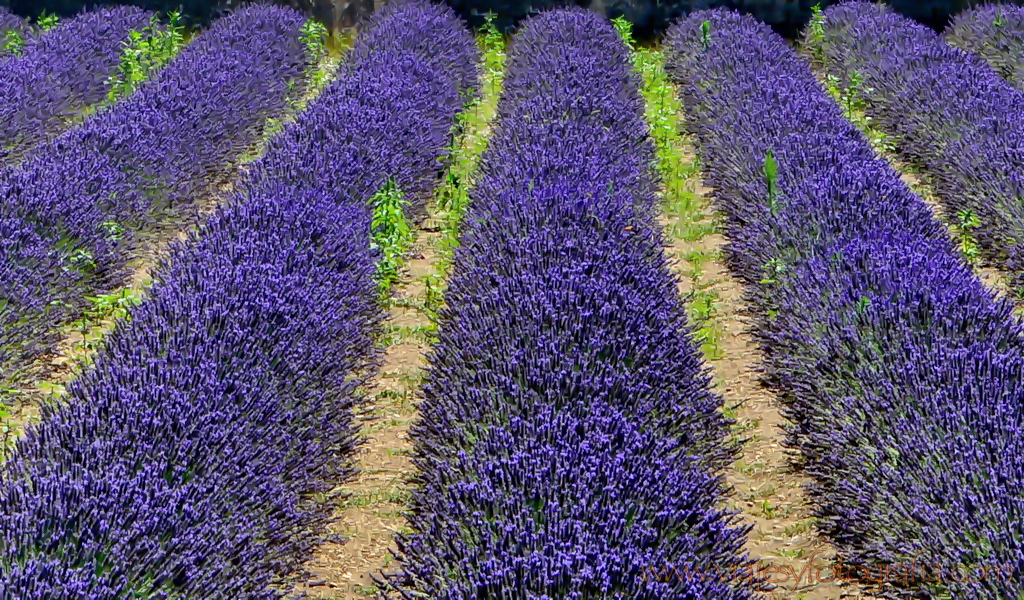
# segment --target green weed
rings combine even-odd
[[[494,26],[494,14],[489,14],[477,38],[482,53],[481,94],[470,96],[457,118],[448,155],[449,167],[444,180],[435,197],[434,208],[439,224],[440,234],[436,242],[438,257],[436,275],[426,281],[428,297],[424,304],[425,311],[432,320],[436,320],[437,314],[443,304],[443,283],[450,269],[459,241],[464,216],[470,205],[470,190],[477,174],[479,159],[486,149],[489,141],[489,126],[496,114],[498,97],[503,84],[506,55],[506,37]]]
[[[26,42],[19,32],[14,30],[10,30],[6,32],[6,38],[7,40],[4,46],[4,51],[16,55],[20,55],[25,46]]]
[[[120,64],[116,73],[108,79],[109,89],[106,102],[110,104],[131,94],[141,83],[149,78],[178,54],[185,42],[184,28],[181,24],[181,15],[177,12],[171,12],[168,16],[169,21],[165,28],[161,26],[155,14],[149,25],[141,31],[132,31],[124,45]]]
[[[400,271],[404,258],[415,239],[415,234],[405,214],[405,208],[408,202],[393,179],[389,178],[382,187],[371,199],[373,210],[371,225],[371,247],[380,252],[376,276],[380,301],[385,304],[389,301],[392,287],[400,278]]]
[[[42,31],[48,31],[56,27],[60,23],[60,18],[55,14],[49,14],[44,10],[37,20],[37,24]]]
[[[972,265],[977,264],[980,254],[980,249],[974,236],[972,231],[980,227],[981,223],[979,218],[969,209],[958,211],[956,224],[954,224],[952,228],[960,250],[967,262]]]
[[[664,58],[660,50],[639,46],[632,35],[632,23],[621,17],[612,21],[623,42],[630,48],[634,70],[641,75],[641,91],[646,103],[645,117],[656,152],[655,168],[662,181],[662,205],[664,213],[675,221],[667,228],[670,235],[688,242],[698,242],[719,229],[717,223],[707,215],[705,202],[694,190],[694,179],[700,175],[699,159],[687,156],[685,139],[680,135],[682,108],[673,85],[664,69]],[[690,266],[686,274],[691,280],[691,291],[685,300],[689,317],[695,328],[694,337],[708,360],[715,360],[725,356],[720,344],[725,334],[718,314],[719,294],[712,288],[700,285],[705,263],[714,258],[711,253],[696,251],[683,257]],[[701,30],[710,39],[710,24]]]
[[[779,197],[778,184],[778,164],[774,157],[773,150],[769,148],[766,152],[763,164],[763,173],[765,177],[767,188],[768,202],[770,211],[773,216],[778,216],[779,212],[778,195]]]
[[[811,48],[814,61],[819,64],[823,63],[825,59],[824,49],[825,37],[824,26],[825,20],[820,2],[812,7],[812,16],[808,25],[806,42]]]

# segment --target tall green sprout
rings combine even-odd
[[[184,28],[181,24],[181,15],[177,11],[168,14],[168,25],[162,28],[156,14],[144,30],[130,32],[129,39],[125,42],[120,64],[116,73],[109,78],[107,83],[110,87],[107,97],[107,103],[111,104],[135,91],[139,85],[176,56],[185,43]]]
[[[415,239],[415,235],[405,214],[405,208],[408,202],[393,179],[389,178],[381,188],[371,199],[373,211],[371,225],[371,247],[380,253],[377,265],[376,279],[378,286],[379,297],[382,303],[386,303],[390,297],[392,287],[399,279],[404,256],[411,247]]]

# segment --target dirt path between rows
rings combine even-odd
[[[354,457],[361,470],[355,478],[339,487],[341,500],[336,512],[336,520],[328,527],[329,537],[307,566],[309,578],[295,590],[315,598],[347,599],[364,598],[377,592],[371,576],[390,566],[393,559],[390,550],[396,548],[392,538],[406,526],[405,511],[413,490],[409,481],[415,470],[410,459],[413,447],[407,433],[417,415],[416,400],[427,364],[426,354],[430,347],[430,319],[421,307],[426,294],[425,277],[436,273],[437,255],[434,250],[439,231],[429,223],[418,233],[401,279],[392,292],[392,306],[384,326],[387,347],[380,372],[372,382],[368,401],[360,418],[364,440]]]

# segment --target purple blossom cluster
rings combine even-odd
[[[724,440],[729,422],[720,411],[722,399],[712,392],[664,254],[656,215],[654,156],[628,51],[608,21],[588,10],[572,9],[547,12],[526,21],[512,43],[497,121],[467,213],[420,407],[422,417],[412,429],[419,486],[412,499],[411,533],[398,538],[402,572],[386,575],[392,596],[444,600],[477,598],[524,599],[575,598],[663,599],[750,598],[751,590],[714,579],[656,577],[657,573],[739,565],[745,532],[720,505],[725,488],[716,470],[732,459],[736,447]]]
[[[300,35],[305,18],[296,10],[269,6],[252,6],[238,10],[198,36],[163,69],[126,98],[51,141],[38,146],[20,166],[0,175],[0,318],[0,373],[9,377],[17,367],[52,349],[55,327],[78,316],[86,295],[120,286],[128,272],[125,266],[152,226],[189,212],[193,200],[223,181],[239,158],[258,141],[268,117],[282,114],[290,95],[298,92],[308,61]]]
[[[963,50],[977,54],[984,58],[994,70],[1018,89],[1024,88],[1024,6],[988,4],[963,11],[955,16],[943,34],[945,41]]]
[[[674,26],[666,40],[670,74],[677,83],[718,205],[727,217],[728,259],[734,271],[746,281],[764,357],[765,380],[786,404],[789,443],[801,452],[823,532],[832,537],[847,564],[929,564],[926,581],[920,571],[913,581],[916,595],[935,598],[1009,598],[1024,595],[1024,542],[1019,525],[1024,519],[1024,473],[1018,459],[1024,452],[1024,334],[1007,301],[999,300],[974,276],[924,202],[914,195],[828,96],[804,61],[767,26],[729,11],[701,11]],[[979,577],[979,570],[998,566],[1014,576]]]
[[[403,189],[427,191],[436,177],[466,85],[475,84],[477,49],[470,33],[449,9],[421,2],[387,4],[372,20],[331,86],[277,138],[266,156],[254,163],[248,183],[160,266],[149,298],[112,332],[93,367],[71,385],[65,405],[45,408],[41,425],[30,427],[0,476],[0,600],[109,600],[132,597],[210,600],[272,599],[284,596],[283,578],[299,568],[323,535],[333,506],[315,500],[352,474],[357,388],[377,366],[373,336],[382,316],[377,297],[367,201],[377,185],[392,175]]]
[[[890,11],[883,5],[852,1],[826,10],[822,45],[826,70],[845,84],[855,75],[864,81],[852,93],[866,100],[867,111],[887,133],[897,138],[900,153],[926,170],[948,221],[956,225],[975,216],[981,224],[976,228],[966,227],[988,258],[1009,272],[1014,293],[1024,296],[1024,149],[1024,95],[998,76],[981,57],[946,44],[936,32]]]
[[[69,127],[84,109],[104,99],[109,91],[108,78],[116,72],[130,31],[144,29],[153,15],[134,6],[95,9],[65,21],[51,31],[28,40],[20,56],[0,61],[0,165],[15,165],[33,146],[54,137]]]

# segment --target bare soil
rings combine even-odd
[[[361,417],[364,442],[357,452],[356,460],[360,469],[356,477],[339,488],[341,499],[335,513],[335,521],[328,528],[334,539],[323,544],[306,567],[309,572],[309,579],[295,589],[313,598],[348,599],[365,598],[378,590],[371,577],[392,566],[393,537],[407,526],[404,512],[412,491],[410,480],[415,471],[410,459],[413,446],[408,436],[409,429],[417,414],[416,403],[418,392],[427,363],[426,354],[430,347],[425,331],[431,321],[419,306],[427,294],[422,278],[436,273],[437,256],[434,250],[434,239],[439,235],[429,227],[420,230],[402,276],[393,292],[394,303],[384,327],[392,330],[381,370],[370,386],[370,398]]]

